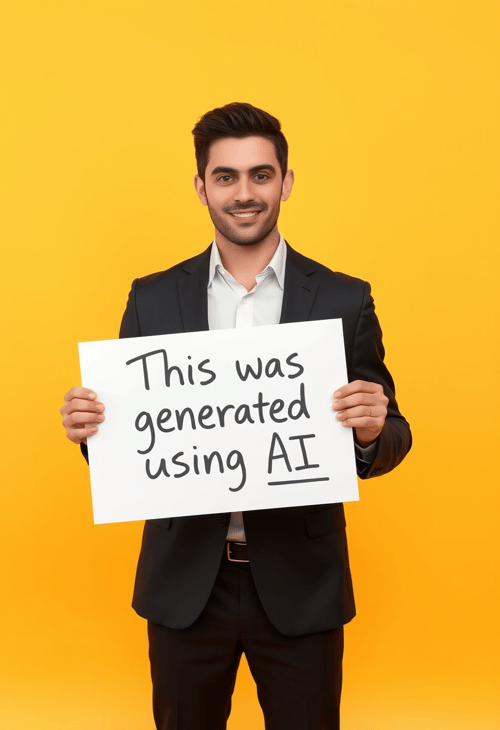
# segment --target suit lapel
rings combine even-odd
[[[311,277],[316,269],[315,262],[303,256],[290,247],[287,242],[287,259],[286,263],[284,292],[280,323],[288,323],[308,320],[319,286]],[[178,281],[178,290],[180,309],[183,325],[186,332],[208,330],[208,316],[207,293],[210,253],[210,246],[206,251],[185,263],[184,270],[187,275]]]
[[[208,319],[207,290],[209,270],[210,252],[210,247],[198,256],[185,263],[184,270],[188,275],[178,281],[178,290],[181,318],[186,332],[209,330]]]
[[[292,249],[287,242],[287,255],[284,292],[280,323],[288,323],[308,320],[319,285],[310,277],[316,268],[315,263]]]

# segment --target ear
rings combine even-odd
[[[283,179],[282,187],[281,200],[286,202],[291,193],[294,181],[294,174],[292,170],[288,170],[285,175]]]
[[[199,175],[195,175],[194,182],[195,188],[201,203],[204,205],[208,205],[208,202],[205,190],[205,185],[203,181]]]

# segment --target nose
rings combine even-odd
[[[254,200],[254,192],[250,180],[243,175],[239,180],[237,185],[234,190],[235,200],[239,202],[248,202]]]

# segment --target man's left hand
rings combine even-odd
[[[346,427],[355,428],[356,438],[360,446],[366,446],[373,442],[379,435],[384,425],[387,413],[387,406],[389,402],[380,384],[360,380],[356,380],[338,389],[334,394],[335,401],[332,407],[337,413],[337,419]]]

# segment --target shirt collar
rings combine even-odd
[[[284,289],[285,272],[287,251],[285,242],[280,233],[278,246],[272,258],[261,274],[270,269],[273,271],[281,288]],[[213,279],[217,271],[225,271],[220,256],[219,251],[215,239],[212,244],[209,267],[209,271],[208,288],[212,283]]]

